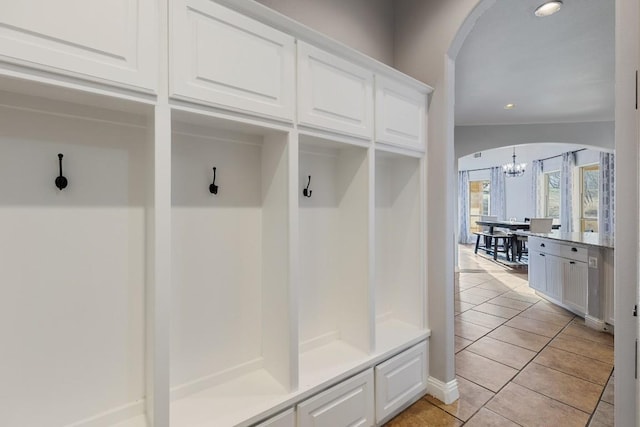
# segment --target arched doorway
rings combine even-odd
[[[616,231],[615,282],[616,340],[615,361],[616,371],[624,373],[616,383],[616,423],[622,425],[637,425],[640,418],[637,413],[638,407],[637,381],[632,373],[636,370],[636,342],[638,331],[637,318],[633,317],[633,309],[638,297],[638,201],[639,197],[638,174],[638,134],[637,128],[638,116],[636,104],[635,77],[638,66],[639,37],[638,26],[640,6],[638,1],[616,0],[616,106],[615,120],[616,150],[618,157],[616,191],[619,196],[616,205],[617,216]],[[430,131],[430,140],[441,139],[446,148],[433,151],[445,163],[444,172],[452,182],[455,169],[453,152],[454,136],[455,62],[461,47],[478,19],[494,5],[495,0],[481,0],[475,3],[457,30],[445,53],[441,94],[435,105],[435,112],[440,128]],[[453,193],[446,196],[444,211],[454,212],[455,200]],[[446,287],[435,292],[436,297],[444,296],[443,301],[450,300]],[[449,219],[445,227],[445,235],[453,231],[453,220]],[[448,360],[454,359],[447,346]],[[443,371],[446,375],[450,368],[446,363]],[[443,325],[447,325],[447,321],[439,320]],[[432,284],[435,277],[429,276]],[[448,256],[454,258],[452,250]]]

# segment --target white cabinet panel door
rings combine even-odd
[[[362,427],[374,425],[374,385],[373,370],[369,369],[299,404],[297,408],[298,418],[297,427]]]
[[[427,354],[427,342],[423,342],[379,365],[375,369],[376,393],[376,419],[377,423],[383,422],[415,397],[426,392],[428,371]]]
[[[575,310],[584,315],[587,310],[588,278],[588,267],[586,263],[567,259],[562,259],[563,275],[563,304]]]
[[[546,292],[546,266],[545,261],[546,255],[534,250],[530,245],[529,252],[529,269],[528,267],[529,283],[530,287],[541,292]]]
[[[546,289],[545,294],[558,301],[562,301],[562,296],[564,276],[563,265],[563,259],[556,256],[547,254],[545,258],[546,278]]]
[[[376,98],[375,102],[376,110],[375,119],[376,141],[386,143],[403,146],[408,148],[424,150],[425,146],[425,122],[426,94],[400,83],[380,76],[376,76]]]
[[[91,80],[154,91],[157,85],[158,23],[157,3],[153,0],[20,0],[0,2],[0,59],[6,61],[59,73],[72,75]]]
[[[290,409],[263,422],[254,427],[295,427],[295,413],[294,409]]]
[[[176,0],[171,2],[172,6],[170,37],[170,69],[171,95],[177,98],[288,121],[293,121],[295,78],[295,39],[290,36],[208,0]]]
[[[302,42],[298,42],[298,120],[300,124],[331,131],[369,139],[373,136],[373,73],[352,63]]]

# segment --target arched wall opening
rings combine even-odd
[[[616,378],[615,389],[616,400],[615,411],[616,423],[622,425],[638,425],[638,382],[633,373],[637,367],[635,347],[638,334],[638,320],[630,314],[638,299],[638,280],[639,184],[638,167],[639,163],[637,93],[635,89],[635,78],[639,63],[639,34],[640,1],[616,0],[616,54],[615,121],[613,125],[617,158],[616,183],[616,203],[615,302],[616,339],[615,358],[616,372],[625,372],[620,379]],[[436,75],[436,93],[431,101],[430,122],[436,125],[429,130],[430,144],[440,144],[431,151],[429,178],[433,181],[439,173],[445,175],[444,183],[449,192],[445,195],[440,208],[433,208],[429,212],[436,219],[443,219],[442,230],[435,233],[437,237],[445,238],[454,234],[456,205],[455,182],[457,156],[454,143],[455,127],[455,60],[465,40],[481,15],[491,8],[496,0],[480,0],[467,3],[454,12],[436,11],[452,19],[459,19],[461,10],[464,15],[448,46],[444,50],[444,64],[441,70],[436,66],[426,66],[426,80]],[[450,399],[457,395],[453,349],[453,312],[437,306],[452,303],[455,249],[446,243],[443,257],[432,260],[447,271],[433,273],[433,263],[429,264],[430,288],[437,280],[435,291],[429,293],[440,300],[428,302],[433,326],[444,328],[436,344],[444,345],[431,354],[437,372],[431,374],[441,378]],[[429,184],[432,194],[443,194]],[[407,72],[415,65],[406,60]],[[435,247],[430,242],[429,251]],[[431,45],[430,50],[439,51]]]

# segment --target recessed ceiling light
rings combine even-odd
[[[515,108],[515,104],[511,103],[507,104],[504,107],[505,110],[511,110]]]
[[[537,17],[544,17],[549,16],[557,12],[561,9],[562,5],[562,1],[556,0],[558,1],[550,1],[546,2],[538,7],[534,12]]]

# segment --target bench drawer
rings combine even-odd
[[[382,363],[375,368],[376,391],[376,422],[381,423],[401,409],[415,397],[426,393],[428,370],[427,356],[428,352],[427,342],[423,342]]]

